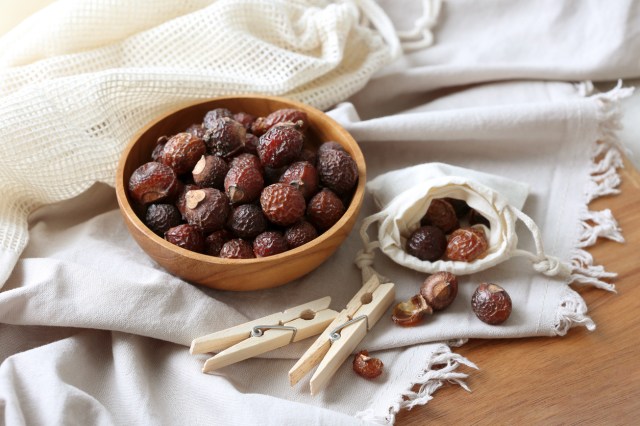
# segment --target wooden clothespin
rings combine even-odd
[[[367,331],[371,329],[395,299],[395,287],[393,283],[381,284],[378,276],[374,273],[348,303],[345,309],[340,312],[326,329],[291,369],[289,375],[291,386],[294,385],[317,365],[319,365],[310,380],[310,391],[313,396],[324,388],[330,379],[366,335]]]
[[[221,351],[206,361],[202,371],[206,373],[225,366],[232,364],[321,333],[338,314],[335,310],[328,309],[332,298],[328,296],[299,306],[214,333],[193,339],[189,353],[196,354]]]

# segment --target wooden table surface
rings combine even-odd
[[[434,399],[426,405],[398,414],[396,426],[435,424],[590,424],[625,425],[640,424],[640,352],[638,348],[640,336],[640,260],[640,173],[626,161],[626,167],[619,171],[623,180],[621,188],[623,194],[596,199],[590,206],[593,210],[611,209],[623,230],[627,242],[623,244],[601,239],[589,250],[594,256],[595,262],[620,275],[614,281],[617,293],[591,288],[574,287],[586,300],[591,317],[598,327],[591,333],[583,327],[573,328],[563,337],[492,340],[473,339],[454,351],[466,357],[478,366],[479,370],[461,368],[470,375],[467,382],[473,392],[467,392],[456,385],[446,384],[434,394]]]

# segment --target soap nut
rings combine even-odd
[[[458,281],[456,276],[449,272],[438,272],[425,279],[420,289],[420,293],[430,307],[435,311],[439,311],[444,309],[450,305],[456,298],[458,291]]]
[[[417,325],[423,318],[425,314],[432,314],[432,308],[427,303],[423,296],[419,294],[413,296],[408,300],[399,303],[393,308],[392,319],[397,325],[408,327]]]
[[[362,350],[354,356],[353,363],[353,370],[359,375],[365,378],[370,379],[376,378],[382,374],[384,364],[380,359],[369,356],[368,350]]]
[[[484,322],[491,325],[496,325],[505,322],[510,316],[512,309],[512,302],[510,296],[503,288],[496,284],[490,283],[481,283],[474,292],[471,301],[472,308],[477,317]]]

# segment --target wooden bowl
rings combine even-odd
[[[262,96],[237,96],[219,98],[184,108],[174,112],[143,129],[126,147],[119,162],[116,179],[116,194],[120,209],[130,233],[144,251],[169,272],[189,282],[223,290],[246,291],[270,288],[285,284],[310,272],[330,257],[352,230],[363,201],[366,172],[364,158],[357,144],[350,134],[336,122],[319,110],[303,104],[282,98]],[[181,248],[168,242],[154,233],[143,223],[134,210],[128,191],[129,178],[135,169],[150,160],[150,155],[160,136],[178,133],[194,123],[201,123],[207,111],[221,107],[228,108],[234,113],[242,111],[258,116],[264,116],[279,108],[296,108],[306,112],[309,119],[308,134],[314,144],[330,140],[340,143],[358,165],[359,180],[351,202],[342,218],[331,228],[307,244],[280,254],[269,257],[252,259],[224,259],[194,252]]]

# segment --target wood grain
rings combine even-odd
[[[312,107],[282,98],[256,95],[250,96],[222,97],[206,102],[182,108],[150,125],[134,137],[122,154],[116,174],[116,194],[121,213],[132,236],[144,251],[169,272],[190,282],[222,290],[249,291],[269,288],[285,284],[315,269],[335,251],[353,228],[363,201],[366,178],[366,168],[364,158],[358,145],[348,132],[327,115]],[[249,259],[223,259],[186,250],[170,243],[153,233],[136,214],[137,207],[130,200],[127,189],[130,176],[136,168],[148,161],[159,136],[176,134],[194,123],[200,123],[208,110],[225,107],[235,113],[243,111],[260,117],[281,108],[296,108],[306,112],[309,120],[308,136],[311,144],[318,144],[324,141],[335,141],[341,144],[357,163],[359,180],[347,210],[334,226],[307,244],[280,254],[265,258]]]
[[[400,426],[436,424],[637,424],[640,414],[640,352],[637,348],[640,335],[638,321],[640,310],[640,287],[636,281],[640,270],[640,174],[626,161],[626,167],[620,171],[622,176],[621,195],[600,198],[591,204],[593,210],[611,209],[623,230],[626,241],[625,245],[602,239],[590,250],[596,262],[619,274],[616,280],[617,294],[591,288],[576,288],[588,304],[590,316],[598,326],[592,333],[581,327],[573,328],[565,337],[497,340],[473,340],[455,351],[475,362],[481,370],[463,369],[471,375],[467,382],[473,391],[469,393],[456,386],[447,384],[437,391],[433,400],[428,405],[399,413],[396,424]]]

